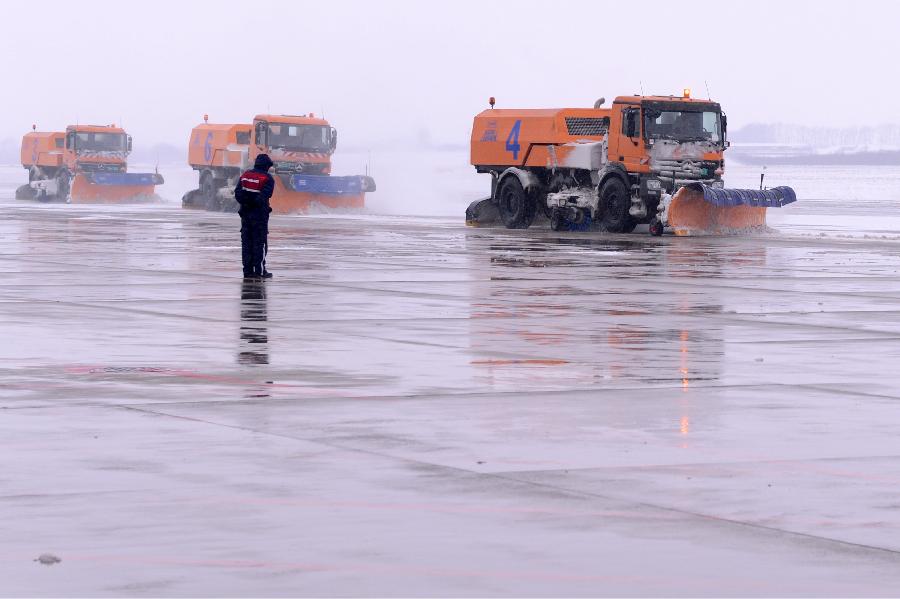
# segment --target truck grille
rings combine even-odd
[[[664,177],[669,177],[674,176],[681,179],[712,179],[716,177],[715,171],[719,168],[719,163],[714,161],[694,161],[686,160],[659,160],[651,163],[651,170],[659,174]]]
[[[606,135],[609,127],[609,118],[583,117],[566,117],[565,119],[568,132],[569,135],[578,136],[601,136]]]
[[[298,173],[314,175],[323,174],[328,165],[321,163],[284,162],[276,162],[274,166],[274,172],[291,174]]]
[[[121,163],[104,163],[82,162],[78,164],[78,168],[84,172],[123,172],[126,170],[126,166]]]

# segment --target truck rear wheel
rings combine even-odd
[[[531,225],[535,217],[537,207],[535,198],[523,188],[517,176],[507,176],[501,184],[498,193],[498,203],[501,219],[506,227],[512,229],[517,228],[526,229]]]
[[[216,196],[216,189],[213,174],[208,171],[203,171],[200,177],[200,185],[199,187],[201,195],[208,208],[212,206]]]
[[[617,233],[627,233],[634,230],[636,223],[629,213],[631,199],[624,183],[617,177],[612,177],[603,184],[599,194],[600,216],[598,225],[601,231]]]

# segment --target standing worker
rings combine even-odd
[[[267,154],[260,154],[256,157],[253,169],[244,172],[240,177],[235,189],[235,198],[240,206],[242,255],[244,278],[258,278],[263,279],[272,278],[272,274],[266,270],[268,223],[271,210],[269,202],[274,190],[274,178],[267,172],[274,164]]]

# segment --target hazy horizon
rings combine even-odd
[[[48,2],[37,25],[29,5],[7,6],[8,22],[23,23],[1,39],[8,81],[15,81],[16,93],[9,94],[0,139],[18,139],[34,125],[51,131],[76,122],[124,124],[139,146],[186,144],[190,129],[208,113],[212,122],[248,122],[255,113],[323,113],[339,129],[344,146],[362,147],[425,138],[436,144],[467,142],[472,116],[486,107],[487,97],[496,95],[499,106],[588,106],[597,98],[641,92],[674,94],[686,87],[722,102],[734,130],[751,123],[786,123],[825,127],[875,126],[900,122],[892,81],[884,79],[882,61],[896,55],[900,45],[892,31],[900,9],[875,2],[731,2],[722,6],[697,2],[643,2],[628,22],[610,26],[609,17],[622,18],[622,5],[604,2],[562,2],[550,14],[541,2],[492,3],[336,2],[321,4],[271,2],[261,11],[230,1],[182,3]],[[845,96],[865,90],[865,104],[848,102]],[[868,95],[874,81],[889,90]]]

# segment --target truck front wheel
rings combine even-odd
[[[603,184],[599,193],[600,216],[598,225],[601,231],[616,233],[629,233],[636,227],[636,223],[629,213],[631,199],[624,183],[618,177],[612,177]]]
[[[536,213],[536,201],[532,194],[526,192],[518,178],[514,176],[507,176],[501,184],[498,193],[498,205],[501,218],[505,226],[512,229],[517,228],[526,229],[532,224]]]

